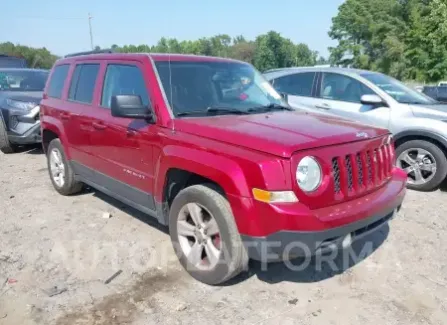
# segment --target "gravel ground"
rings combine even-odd
[[[166,229],[155,224],[151,219],[100,193],[90,190],[73,197],[62,197],[53,190],[47,173],[45,157],[38,148],[16,154],[0,156],[0,324],[10,325],[43,324],[71,325],[80,324],[271,324],[279,325],[294,324],[447,324],[447,248],[446,193],[439,191],[432,193],[408,192],[403,209],[389,226],[359,242],[351,252],[351,257],[359,256],[355,263],[342,254],[332,263],[314,260],[303,270],[291,270],[283,264],[271,264],[266,271],[260,263],[251,263],[250,271],[224,286],[212,287],[196,282],[182,270],[173,252]],[[103,283],[119,270],[123,271],[107,284]]]

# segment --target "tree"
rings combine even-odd
[[[26,46],[20,45],[15,45],[10,42],[0,43],[0,54],[3,54],[25,58],[28,66],[32,68],[37,68],[50,69],[58,57],[50,52],[45,48],[34,48]]]
[[[179,53],[227,57],[245,61],[255,65],[258,69],[263,70],[282,67],[314,65],[317,61],[318,53],[310,49],[307,45],[302,43],[296,44],[289,39],[283,37],[275,31],[271,31],[257,37],[254,41],[248,40],[243,36],[239,35],[233,38],[226,34],[220,34],[210,37],[205,37],[195,40],[184,40],[180,41],[174,38],[167,38],[163,37],[154,45],[141,44],[137,45],[129,44],[120,46],[116,44],[110,45],[114,51],[124,53]],[[9,43],[0,44],[0,53],[19,55],[26,58],[29,66],[44,67],[50,68],[57,58],[44,48],[42,49],[35,49]],[[94,49],[98,50],[101,48],[97,45]]]
[[[266,34],[258,36],[255,41],[256,47],[255,55],[253,61],[256,67],[262,71],[276,68],[296,66],[305,66],[314,65],[316,62],[317,53],[310,50],[308,46],[304,44],[295,45],[290,39],[283,38],[278,32],[271,31]]]
[[[435,81],[447,77],[447,44],[446,40],[447,9],[446,0],[348,0],[339,7],[338,13],[333,19],[333,23],[329,34],[333,39],[338,41],[338,45],[330,50],[330,61],[335,64],[379,71],[386,73],[401,79],[409,79],[423,81]]]

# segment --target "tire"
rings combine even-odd
[[[17,151],[17,145],[10,143],[8,137],[5,123],[1,111],[0,112],[0,151],[4,153],[4,154],[8,154],[13,153]]]
[[[409,180],[407,184],[407,188],[414,190],[426,192],[436,190],[441,184],[447,176],[447,159],[442,149],[435,144],[424,140],[410,140],[412,141],[405,142],[396,148],[396,166],[402,167],[400,161],[399,156],[408,150],[413,149],[421,149],[427,151],[432,157],[429,159],[433,159],[436,164],[436,170],[433,177],[426,182],[422,184],[411,184],[412,179],[409,175]]]
[[[248,269],[248,255],[236,226],[229,202],[227,200],[213,184],[205,184],[203,185],[196,185],[183,189],[175,198],[171,206],[169,217],[169,225],[171,240],[176,254],[180,262],[185,269],[192,277],[201,282],[211,285],[216,285],[227,281],[242,272]],[[182,209],[188,209],[189,202],[198,205],[204,208],[205,214],[209,213],[215,220],[217,224],[219,232],[218,237],[219,245],[215,244],[214,248],[220,246],[220,254],[216,264],[212,268],[210,263],[210,268],[206,270],[202,269],[191,263],[190,258],[184,253],[178,232],[178,220],[181,220]],[[213,244],[217,237],[212,240],[210,235],[208,241],[205,240],[203,251],[206,253],[207,242],[211,241]],[[206,257],[198,263],[203,264]]]
[[[76,181],[74,176],[75,176],[70,163],[67,161],[65,153],[62,145],[59,139],[55,139],[50,142],[48,147],[47,154],[47,164],[50,178],[53,185],[57,192],[65,196],[72,195],[80,192],[83,187],[83,183]],[[53,155],[53,151],[57,151],[60,155],[60,159],[63,165],[60,169],[63,173],[64,180],[62,184],[57,181],[55,176],[53,176],[52,167],[52,158],[49,156]]]

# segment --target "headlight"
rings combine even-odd
[[[322,172],[321,167],[317,161],[313,157],[307,156],[302,158],[298,165],[296,173],[296,177],[298,185],[303,191],[308,192],[312,192],[316,190],[320,186],[322,179]]]
[[[34,102],[29,102],[19,101],[11,99],[6,99],[6,104],[10,107],[20,111],[28,112],[32,109],[38,105]]]

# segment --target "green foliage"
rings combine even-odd
[[[306,44],[295,44],[290,40],[283,37],[277,32],[271,31],[266,34],[259,36],[253,41],[246,40],[242,35],[232,38],[228,35],[224,34],[217,35],[209,38],[201,38],[197,40],[180,41],[173,39],[161,38],[155,46],[141,45],[137,46],[131,45],[125,45],[121,47],[112,44],[112,46],[116,51],[128,53],[133,52],[174,53],[192,54],[213,56],[228,57],[248,62],[254,64],[259,70],[263,71],[274,68],[294,66],[304,66],[315,65],[317,61],[318,53],[311,50]]]
[[[262,71],[274,68],[294,66],[304,66],[315,65],[317,62],[318,53],[312,50],[305,44],[294,44],[291,40],[284,38],[277,32],[271,31],[266,34],[258,36],[254,42],[246,39],[241,35],[232,38],[228,35],[222,34],[207,38],[201,38],[197,40],[189,40],[179,41],[174,38],[162,38],[154,45],[129,45],[119,46],[116,44],[111,45],[112,49],[118,52],[125,53],[174,53],[191,54],[226,57],[232,58],[248,62],[253,64]],[[51,68],[57,57],[44,48],[39,49],[18,45],[8,42],[6,43],[0,43],[0,54],[5,54],[23,57],[27,60],[29,66],[39,68]],[[326,62],[326,59],[320,57],[319,62]],[[100,50],[100,46],[96,46],[94,50]]]
[[[398,78],[428,82],[437,81],[447,77],[447,7],[446,0],[348,0],[340,6],[337,16],[333,18],[333,24],[329,34],[331,38],[338,41],[338,46],[330,49],[330,61],[335,64],[380,71]]]
[[[58,57],[52,54],[45,48],[32,48],[27,46],[19,45],[15,45],[9,41],[4,43],[0,43],[0,54],[4,54],[24,58],[27,62],[28,67],[50,69]]]

